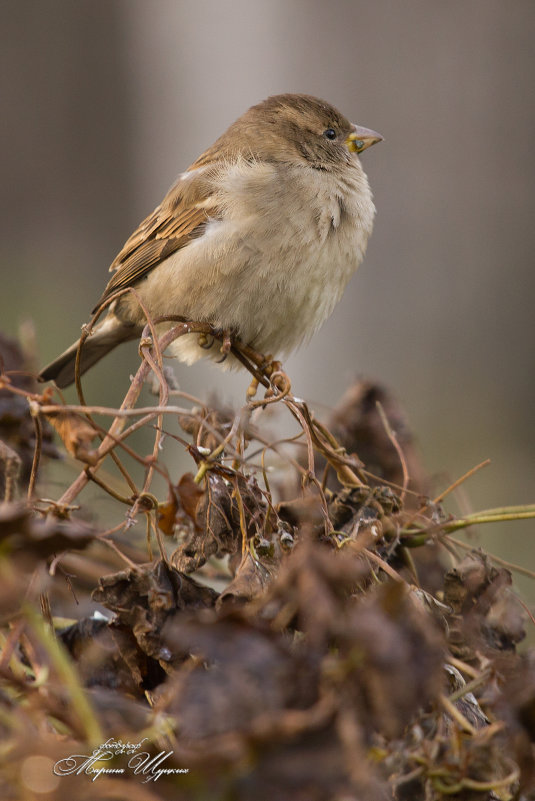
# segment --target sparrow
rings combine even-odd
[[[249,109],[179,177],[159,205],[133,233],[109,267],[113,274],[96,308],[120,290],[133,287],[152,319],[173,316],[211,325],[261,353],[286,355],[307,339],[327,320],[364,255],[376,213],[370,188],[358,155],[384,138],[374,131],[351,123],[328,102],[303,94],[274,95]],[[82,345],[80,364],[81,375],[120,343],[140,337],[147,320],[134,292],[125,292],[109,304],[108,313]],[[216,348],[208,349],[197,333],[179,337],[169,348],[171,355],[188,364],[207,356],[219,362],[222,353]],[[63,389],[74,381],[78,341],[40,372],[40,381],[52,380]],[[239,365],[230,353],[222,367]]]

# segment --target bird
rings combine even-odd
[[[111,276],[96,309],[120,290],[134,288],[109,303],[107,314],[83,343],[80,356],[81,375],[120,343],[139,338],[147,322],[143,306],[154,320],[168,315],[207,324],[260,353],[286,355],[310,338],[329,317],[365,253],[376,213],[369,182],[359,159],[361,152],[384,139],[379,133],[352,123],[329,103],[311,95],[288,93],[271,96],[248,109],[179,177],[154,211],[134,231],[110,266]],[[221,352],[190,332],[170,345],[168,353],[189,365],[206,356],[220,363]],[[78,341],[41,371],[40,381],[54,380],[60,389],[74,382]],[[239,363],[230,352],[222,367],[237,367]]]

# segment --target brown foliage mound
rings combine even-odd
[[[249,400],[237,413],[204,404],[173,388],[163,367],[160,343],[142,339],[143,362],[119,410],[53,403],[53,393],[17,379],[21,356],[11,342],[0,383],[0,431],[5,501],[0,506],[1,643],[0,661],[1,797],[8,799],[103,798],[211,800],[348,801],[535,798],[535,658],[515,651],[524,634],[523,611],[511,588],[511,573],[486,554],[452,538],[452,533],[498,512],[453,519],[432,498],[401,409],[383,388],[361,381],[348,392],[326,427],[317,421],[305,403],[291,396],[289,380],[277,364],[271,371],[248,354],[250,371],[269,389],[264,400]],[[56,429],[68,454],[83,463],[83,470],[56,501],[37,496],[48,476],[43,454],[55,455],[46,421]],[[170,478],[159,456],[163,433],[174,419],[182,430],[165,441],[190,453],[197,471]],[[266,434],[261,424],[275,406],[289,410],[300,426],[298,435],[286,439]],[[159,406],[141,409],[134,406],[151,367],[159,385]],[[141,458],[126,441],[140,426],[156,432],[152,454]],[[97,501],[73,504],[89,481],[98,489]],[[140,483],[123,464],[125,452],[142,473]],[[99,469],[113,458],[121,481]],[[154,476],[167,485],[167,498],[158,499]],[[113,416],[108,432],[95,418]],[[147,525],[140,536],[133,524],[140,519]],[[112,522],[122,504],[127,518]]]

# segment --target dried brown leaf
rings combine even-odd
[[[444,579],[444,602],[453,609],[453,614],[448,618],[450,647],[455,656],[466,661],[473,661],[477,650],[490,651],[513,651],[516,644],[525,637],[524,622],[524,613],[511,588],[512,580],[511,573],[504,568],[496,568],[482,551],[473,550],[456,566],[447,572]]]
[[[204,495],[204,491],[199,485],[195,483],[192,473],[185,473],[180,479],[177,485],[177,491],[181,506],[185,513],[190,517],[192,521],[196,522],[197,513],[197,509],[201,500]]]
[[[186,663],[169,682],[162,696],[161,708],[178,718],[181,737],[195,740],[229,731],[246,731],[252,727],[256,719],[274,711],[293,707],[302,708],[317,701],[317,663],[307,661],[306,655],[292,649],[289,641],[263,627],[256,627],[237,617],[230,616],[219,620],[213,619],[206,622],[175,619],[166,626],[166,639],[170,649],[194,655],[196,659],[193,665]]]
[[[34,565],[44,558],[68,550],[77,550],[85,548],[95,540],[95,530],[86,522],[73,518],[67,520],[50,515],[45,518],[35,516],[24,503],[7,503],[0,506],[0,541],[4,542],[6,548],[9,553],[22,557],[30,564]]]
[[[184,544],[174,553],[174,563],[181,572],[190,573],[202,566],[211,555],[221,556],[227,554],[233,555],[239,552],[249,538],[259,532],[263,532],[270,522],[268,508],[254,480],[237,479],[236,485],[214,473],[209,473],[207,477],[206,488],[201,496],[197,496],[188,488],[188,502],[191,508],[195,504],[194,530]]]
[[[74,457],[90,465],[95,465],[98,460],[96,452],[88,447],[98,434],[85,418],[74,412],[64,411],[53,414],[47,414],[46,418],[56,431],[61,438],[68,453]]]
[[[387,388],[371,380],[362,379],[354,383],[346,392],[331,416],[328,425],[333,434],[349,453],[356,452],[368,471],[375,475],[399,486],[403,485],[403,472],[399,457],[389,437],[377,408],[379,402],[403,452],[410,478],[409,489],[418,494],[425,495],[428,491],[428,481],[403,409]],[[411,505],[411,495],[406,502]]]
[[[162,640],[162,629],[168,619],[180,612],[213,607],[218,596],[216,592],[160,561],[155,564],[124,571],[102,578],[93,593],[93,599],[116,613],[117,617],[112,625],[118,637],[122,637],[122,652],[131,669],[139,660],[136,656],[136,649],[129,647],[126,638],[129,634],[144,656],[138,667],[137,678],[145,676],[148,668],[145,663],[145,655],[157,661],[164,670],[169,672],[176,656],[170,651]]]

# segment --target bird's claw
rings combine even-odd
[[[246,396],[247,401],[252,400],[256,395],[258,388],[259,384],[259,380],[257,378],[253,377],[248,388],[247,387]]]
[[[198,343],[200,347],[206,350],[210,349],[213,345],[214,341],[213,338],[209,338],[207,334],[201,332],[198,336]]]
[[[220,350],[222,354],[226,357],[230,352],[232,347],[232,341],[231,334],[230,330],[226,329],[222,332],[222,344]]]

